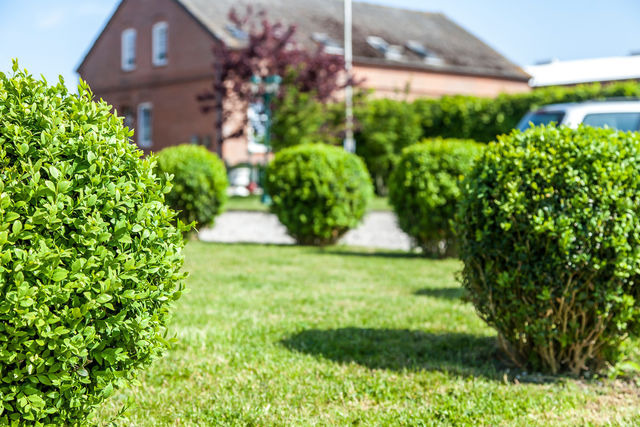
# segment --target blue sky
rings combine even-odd
[[[526,65],[540,60],[553,58],[572,59],[620,55],[640,50],[640,1],[635,0],[378,0],[367,0],[372,3],[443,13],[519,65]],[[74,70],[120,0],[0,0],[0,71],[10,70],[11,58],[18,57],[21,65],[35,74],[44,74],[47,79],[55,80],[60,73],[71,87],[76,78]]]

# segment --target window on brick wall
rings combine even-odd
[[[140,104],[138,107],[137,120],[137,127],[136,129],[138,146],[142,148],[147,148],[152,146],[152,104],[148,102]]]
[[[167,64],[168,60],[168,26],[167,22],[156,22],[152,28],[152,61],[154,66],[163,66]]]
[[[122,70],[126,71],[130,71],[135,69],[136,65],[136,29],[130,28],[123,31],[121,37],[121,64]]]

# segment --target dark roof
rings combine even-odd
[[[524,71],[477,38],[440,13],[430,13],[382,6],[358,2],[353,2],[353,53],[355,62],[383,65],[417,67],[431,70],[498,77],[526,81],[530,78]],[[234,6],[238,12],[243,13],[247,4],[253,5],[254,10],[265,10],[269,19],[297,27],[296,41],[310,47],[317,43],[312,40],[314,33],[324,33],[341,45],[343,41],[343,0],[176,0],[211,33],[230,46],[239,46],[243,42],[233,36],[229,30],[228,12]],[[401,58],[387,59],[384,53],[372,47],[367,41],[368,36],[382,37],[389,45],[401,46]],[[406,47],[409,41],[416,42],[437,58],[428,62],[422,57]]]

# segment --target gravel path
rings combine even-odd
[[[294,240],[287,235],[285,227],[280,224],[276,216],[271,213],[243,211],[229,211],[216,218],[215,227],[201,230],[199,234],[200,240],[211,242],[236,242],[282,244],[293,244]],[[409,237],[399,229],[396,223],[395,215],[391,212],[371,212],[365,218],[362,224],[357,228],[349,232],[341,239],[340,243],[353,246],[359,246],[384,249],[401,250],[411,250],[411,243]]]

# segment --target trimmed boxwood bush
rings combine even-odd
[[[166,196],[167,203],[178,212],[178,216],[183,222],[188,224],[194,222],[200,227],[212,225],[215,219],[222,211],[227,199],[226,191],[228,184],[226,169],[223,162],[213,153],[201,146],[190,144],[184,144],[163,149],[159,152],[157,165],[159,172],[173,176],[172,183],[172,189]]]
[[[141,159],[142,153],[129,142],[130,133],[104,102],[94,103],[88,87],[81,83],[78,95],[70,95],[62,82],[53,87],[33,78],[15,64],[11,77],[0,72],[0,377],[0,425],[72,425],[84,423],[92,408],[133,377],[140,368],[147,365],[168,346],[164,336],[169,304],[179,297],[183,284],[181,249],[183,245],[182,233],[173,225],[175,214],[164,202],[165,185],[153,174],[153,158]]]
[[[465,180],[458,218],[461,246],[461,257],[464,262],[463,283],[480,316],[498,331],[501,343],[513,360],[520,364],[556,373],[566,371],[577,374],[587,370],[597,370],[615,361],[621,341],[629,335],[637,334],[640,305],[640,140],[639,134],[584,127],[574,130],[563,127],[538,127],[523,133],[514,132],[484,150]]]
[[[339,148],[322,144],[305,144],[284,149],[278,153],[268,167],[266,187],[272,198],[271,209],[299,244],[312,245],[325,245],[334,243],[346,232],[357,225],[365,214],[367,206],[373,194],[372,185],[366,167],[360,158]]]
[[[454,219],[460,194],[460,184],[462,178],[470,169],[482,146],[470,140],[448,140],[436,139],[426,141],[405,148],[389,182],[389,200],[397,216],[399,227],[413,239],[415,244],[423,249],[424,253],[430,255],[455,255],[455,240],[450,222]]]

